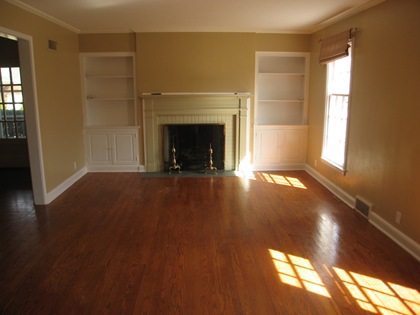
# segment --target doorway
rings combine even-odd
[[[29,155],[29,164],[32,187],[33,198],[36,205],[41,205],[46,204],[46,191],[43,166],[41,144],[38,115],[36,93],[35,70],[33,56],[33,48],[32,37],[6,28],[0,27],[0,36],[15,40],[17,41],[18,45],[20,67],[23,92],[23,98],[25,102],[26,130],[27,136],[27,144]]]

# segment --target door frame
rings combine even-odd
[[[23,90],[23,94],[25,105],[26,126],[29,157],[33,196],[35,205],[42,205],[47,204],[44,166],[42,153],[41,136],[38,109],[37,94],[35,74],[35,66],[33,50],[33,41],[31,36],[9,29],[0,26],[0,35],[11,36],[18,40],[18,44],[20,65]]]

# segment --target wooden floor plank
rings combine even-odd
[[[145,178],[136,173],[89,173],[49,205],[34,207],[30,191],[24,189],[0,192],[0,314],[323,314],[382,314],[386,312],[405,315],[417,314],[420,307],[420,263],[374,227],[362,216],[341,202],[305,172],[257,172],[254,178],[226,177],[222,176]]]

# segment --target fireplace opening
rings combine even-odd
[[[177,164],[181,165],[181,170],[202,171],[209,165],[209,152],[211,143],[213,166],[220,170],[224,170],[225,150],[225,125],[221,124],[171,124],[163,126],[163,141],[164,163],[164,170],[167,171],[172,164],[172,148],[174,147],[176,151],[175,154]]]

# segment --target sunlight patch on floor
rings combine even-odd
[[[333,278],[346,299],[350,298],[361,308],[372,313],[386,315],[390,314],[399,315],[411,315],[420,314],[420,294],[417,290],[354,272],[345,270],[337,267],[332,268],[334,272],[330,272],[326,266],[324,266]],[[280,280],[284,284],[305,290],[328,298],[332,298],[328,290],[319,274],[309,260],[305,258],[281,252],[269,248],[269,252]]]
[[[270,253],[272,257],[275,267],[278,272],[280,280],[284,283],[290,285],[300,288],[304,288],[309,291],[326,297],[331,297],[318,274],[314,269],[309,260],[296,256],[269,249]]]
[[[266,172],[260,172],[246,173],[236,172],[236,176],[244,178],[251,180],[260,181],[268,183],[286,186],[304,189],[306,189],[306,186],[298,179],[294,177],[280,175]]]
[[[362,308],[375,313],[384,314],[405,314],[403,315],[419,314],[420,302],[420,293],[413,289],[391,283],[387,283],[383,280],[353,272],[334,267],[333,269],[342,282],[349,291],[351,295]]]

